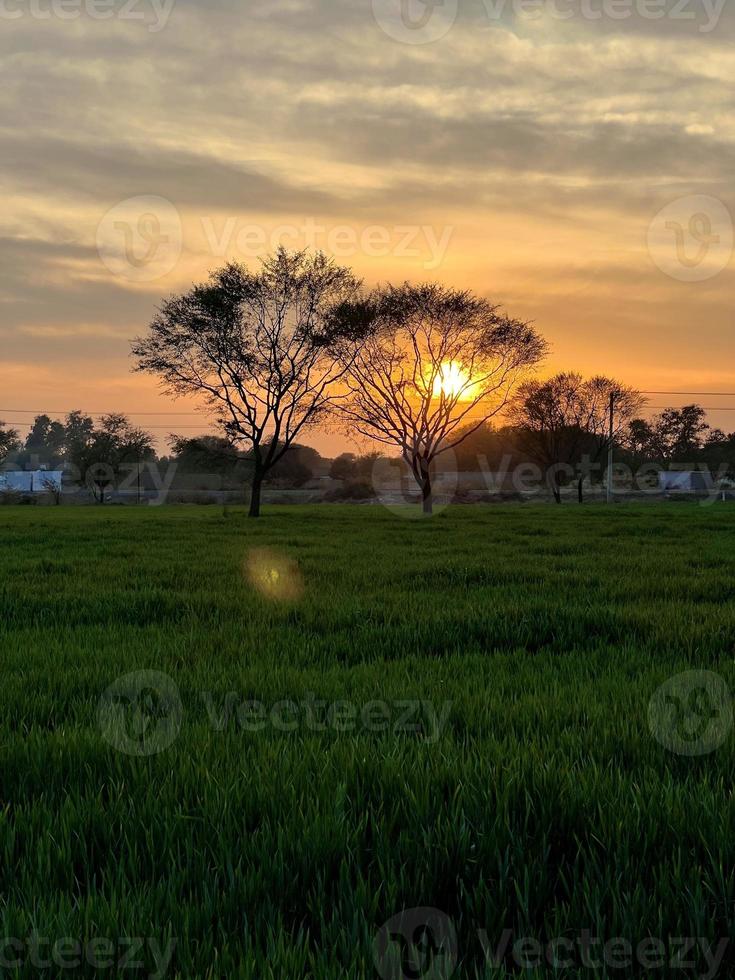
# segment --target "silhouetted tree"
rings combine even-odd
[[[714,429],[707,434],[707,438],[700,455],[702,464],[707,467],[721,478],[725,477],[731,479],[735,478],[735,432],[728,435],[719,429]]]
[[[111,414],[101,417],[99,426],[88,432],[86,426],[67,447],[67,459],[100,504],[104,504],[107,489],[116,483],[124,467],[141,462],[154,456],[152,437],[141,429],[133,427],[125,415]]]
[[[385,454],[378,452],[372,452],[362,455],[356,455],[352,453],[345,453],[334,459],[330,468],[329,476],[333,479],[341,480],[346,483],[368,483],[371,479],[373,470],[377,461],[385,458]]]
[[[597,463],[610,446],[610,406],[612,397],[614,404],[612,439],[616,438],[646,401],[639,392],[612,379],[598,376],[585,380],[579,373],[559,373],[546,381],[531,380],[520,387],[508,413],[508,418],[516,428],[519,442],[529,456],[546,469],[548,482],[557,503],[561,503],[562,469],[579,466],[577,481],[579,503],[583,503],[583,487],[586,474],[582,461]]]
[[[39,465],[48,465],[53,466],[59,463],[63,457],[66,437],[65,428],[62,422],[52,419],[47,415],[43,414],[36,417],[25,441],[24,448],[26,455],[33,461],[35,468]]]
[[[298,488],[303,486],[311,480],[321,463],[321,456],[316,450],[308,446],[293,444],[288,450],[270,470],[267,477],[269,483],[279,483],[286,486]]]
[[[20,450],[21,444],[17,430],[10,428],[6,428],[4,422],[0,422],[0,465],[4,463],[9,457]]]
[[[357,457],[354,453],[348,452],[340,455],[333,460],[329,472],[329,476],[333,479],[337,480],[348,481],[356,478],[357,474]]]
[[[169,441],[174,457],[183,471],[193,473],[225,475],[232,472],[245,461],[243,454],[239,452],[231,440],[221,436],[205,435],[192,438],[171,434]]]
[[[635,418],[630,421],[625,438],[626,449],[637,458],[663,463],[680,462],[692,465],[703,448],[710,428],[706,420],[706,411],[700,405],[692,404],[681,408],[667,408],[649,422],[643,419]]]
[[[386,287],[358,303],[344,306],[338,314],[365,332],[366,339],[347,367],[348,396],[337,408],[350,429],[381,443],[397,446],[422,492],[424,514],[432,513],[432,464],[503,409],[515,384],[545,353],[545,343],[529,324],[505,316],[497,307],[468,293],[429,284],[417,286]]]
[[[517,465],[529,462],[530,458],[520,445],[515,429],[508,424],[496,428],[490,423],[473,432],[456,450],[457,469],[463,472],[497,472],[502,470],[508,473]]]
[[[80,410],[74,410],[67,415],[64,425],[64,447],[65,451],[75,443],[82,442],[90,437],[94,428],[94,420],[91,416],[85,415]]]
[[[333,405],[337,384],[351,363],[356,335],[355,324],[337,323],[331,314],[334,306],[356,297],[360,285],[350,270],[337,266],[323,254],[289,253],[281,249],[254,274],[239,264],[229,264],[213,274],[208,282],[165,302],[150,326],[148,336],[138,339],[132,347],[138,370],[156,374],[170,393],[203,395],[230,439],[251,451],[254,465],[249,515],[259,517],[262,480],[304,430],[320,421]]]

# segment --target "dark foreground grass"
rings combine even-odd
[[[666,945],[665,965],[585,968],[578,955],[555,971],[542,965],[525,975],[707,975],[705,955],[687,954],[697,965],[676,973],[669,937],[699,937],[713,944],[733,934],[735,890],[735,734],[700,758],[673,754],[651,735],[648,702],[662,681],[685,670],[712,670],[735,685],[735,507],[673,505],[613,508],[455,508],[424,524],[376,508],[279,508],[253,524],[237,509],[0,509],[1,793],[0,933],[25,945],[5,948],[3,976],[40,975],[27,946],[34,936],[99,942],[91,958],[120,965],[127,936],[146,941],[122,976],[155,975],[158,946],[177,940],[167,977],[376,977],[372,943],[382,923],[405,907],[434,906],[450,916],[458,933],[458,977],[509,976],[520,969],[510,956],[496,969],[483,960],[483,940],[495,947],[506,929],[518,937],[622,937],[634,944],[654,936]],[[169,705],[153,691],[132,715],[122,700],[99,700],[118,677],[144,669],[165,673],[179,691],[183,710],[179,735],[157,755],[131,756],[109,742],[155,749]],[[252,550],[268,589],[289,594],[284,602],[257,593],[245,572]],[[259,724],[253,699],[268,710],[287,699],[299,709],[277,708],[289,727]],[[92,974],[85,962],[73,967],[48,966],[49,977]],[[429,702],[405,718],[407,701]],[[732,949],[717,974],[727,977]],[[438,736],[433,711],[446,722]]]

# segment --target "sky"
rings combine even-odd
[[[733,285],[735,5],[711,0],[198,0],[0,0],[0,129],[2,141],[0,240],[0,419],[24,429],[35,413],[124,411],[155,434],[162,449],[168,432],[195,435],[209,426],[191,401],[175,401],[158,390],[154,379],[131,373],[130,340],[143,332],[163,297],[184,290],[230,258],[252,264],[276,245],[320,247],[356,270],[368,286],[384,281],[432,281],[473,290],[533,323],[551,345],[543,376],[562,369],[611,375],[646,391],[719,393],[707,397],[651,395],[651,407],[695,401],[713,407],[712,422],[735,431],[735,366]],[[352,446],[333,432],[305,439],[329,454]]]

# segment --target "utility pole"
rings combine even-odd
[[[138,454],[137,463],[137,504],[140,505],[141,501],[141,478],[140,465],[141,461],[140,458],[140,454]]]
[[[614,416],[615,400],[617,392],[613,391],[610,395],[609,418],[609,441],[608,456],[607,479],[607,504],[613,503],[613,470],[614,448]]]

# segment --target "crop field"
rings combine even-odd
[[[564,507],[483,506],[451,508],[424,522],[377,507],[277,507],[255,523],[239,508],[0,508],[0,651],[1,661],[0,906],[3,976],[164,976],[172,978],[337,978],[566,976],[730,976],[735,949],[722,941],[735,934],[735,743],[728,692],[735,688],[735,506],[722,503]],[[406,909],[438,909],[453,938],[412,931],[408,951],[381,939],[383,924]],[[599,965],[602,945],[614,937],[647,949],[632,966]],[[522,936],[539,942],[525,967],[511,948]],[[551,964],[548,944],[561,937],[576,949]],[[682,970],[675,961],[679,937],[692,937]],[[600,944],[579,952],[585,934]]]

